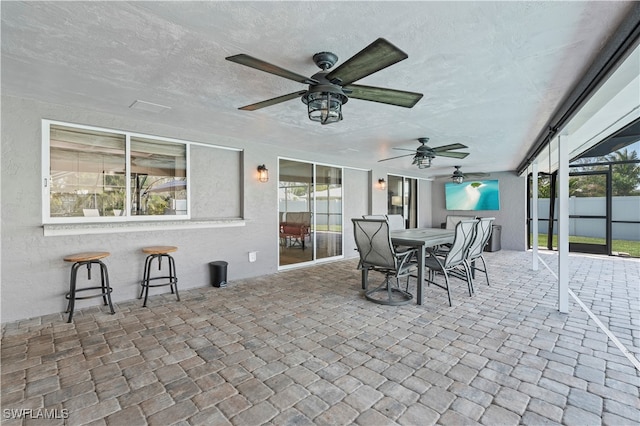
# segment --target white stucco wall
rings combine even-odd
[[[188,228],[173,230],[154,229],[142,232],[125,232],[115,227],[110,233],[44,237],[41,216],[41,136],[40,123],[43,118],[132,131],[198,142],[240,147],[238,141],[220,140],[213,135],[135,121],[103,114],[9,97],[2,97],[2,189],[1,227],[2,232],[1,317],[2,322],[65,311],[64,293],[68,290],[70,264],[62,260],[65,255],[85,251],[107,251],[112,254],[104,261],[108,265],[115,302],[137,298],[144,259],[141,248],[148,245],[174,245],[180,248],[175,254],[180,289],[209,286],[208,261],[225,260],[229,262],[228,277],[230,281],[245,277],[273,273],[277,271],[277,247],[276,178],[265,184],[257,182],[253,165],[265,163],[276,166],[275,154],[257,145],[243,154],[245,163],[253,167],[244,167],[244,186],[243,190],[245,226],[197,229]],[[238,191],[238,176],[229,176],[228,185],[220,184],[218,204]],[[99,304],[99,298],[77,302],[79,307]],[[248,263],[248,251],[258,251],[256,263]],[[210,204],[212,200],[203,200],[201,206],[196,202],[195,211]],[[155,289],[160,292],[168,289]]]
[[[447,215],[468,215],[482,217],[495,217],[494,225],[501,225],[501,249],[518,250],[526,250],[526,244],[526,179],[509,172],[494,172],[486,179],[495,179],[499,180],[500,200],[500,210],[494,211],[462,211],[445,209],[445,194],[444,185],[447,180],[436,180],[433,184],[432,191],[433,217],[431,226],[438,227],[445,221]]]
[[[273,171],[277,170],[278,155],[303,161],[326,161],[337,166],[328,159],[312,158],[304,151],[278,152],[255,141],[220,139],[216,135],[96,112],[13,97],[2,96],[1,190],[0,219],[1,232],[0,283],[0,321],[6,322],[65,311],[66,305],[64,295],[68,290],[70,264],[63,261],[63,256],[84,251],[107,251],[112,254],[104,261],[108,265],[115,303],[135,299],[138,294],[144,258],[141,248],[150,245],[174,245],[180,248],[175,254],[180,289],[210,286],[209,261],[222,260],[229,262],[228,281],[277,272],[278,241],[277,178],[273,172],[268,183],[259,183],[256,178],[256,165],[265,164]],[[44,236],[42,224],[41,173],[41,122],[43,118],[237,148],[242,149],[240,173],[245,186],[238,188],[239,176],[229,176],[226,182],[212,171],[198,170],[191,179],[208,179],[219,192],[219,200],[194,200],[194,212],[205,212],[241,191],[239,209],[244,213],[244,226],[206,228],[150,229],[138,232],[124,232],[123,228],[113,227],[108,233],[58,236]],[[387,175],[387,170],[376,165],[373,171],[362,168],[345,168],[343,185],[344,195],[344,258],[357,257],[350,219],[373,211],[384,211],[386,207],[386,192],[375,189],[376,180]],[[502,211],[490,212],[502,226],[502,247],[512,249],[524,249],[525,197],[524,180],[507,173],[496,175],[500,181]],[[443,184],[424,180],[419,183],[419,226],[437,226],[445,217]],[[100,298],[78,301],[78,308],[100,304]],[[248,261],[248,251],[257,251],[257,262]],[[224,297],[224,289],[211,289]]]

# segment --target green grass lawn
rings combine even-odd
[[[612,240],[612,252],[628,253],[631,257],[640,257],[640,241],[618,240]],[[569,241],[573,243],[584,243],[605,245],[605,239],[601,238],[584,237],[574,236],[569,236]],[[542,248],[546,248],[548,239],[546,234],[539,234],[538,240],[539,240],[538,246]],[[557,249],[557,236],[554,235],[553,240],[553,247]]]

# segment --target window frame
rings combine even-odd
[[[191,216],[190,153],[190,148],[193,142],[147,134],[60,121],[43,119],[41,123],[42,151],[41,179],[42,189],[42,224],[75,224],[103,222],[110,223],[190,220]],[[104,132],[124,136],[125,140],[125,199],[124,214],[120,216],[109,216],[87,217],[82,216],[64,217],[51,217],[51,200],[50,196],[51,182],[51,160],[50,141],[52,125],[56,125],[84,130]],[[187,186],[186,190],[187,196],[187,209],[186,214],[166,215],[131,215],[131,174],[131,137],[185,145],[185,171]]]

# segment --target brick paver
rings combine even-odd
[[[470,298],[463,283],[452,280],[453,307],[449,307],[445,292],[435,287],[425,287],[425,304],[394,307],[372,304],[362,297],[356,260],[341,261],[230,283],[226,289],[201,288],[181,291],[181,303],[165,295],[154,296],[149,308],[140,308],[138,300],[118,303],[116,316],[97,306],[78,310],[71,325],[62,313],[2,325],[1,373],[3,425],[23,424],[26,415],[39,409],[68,414],[69,419],[51,419],[50,424],[166,424],[215,425],[284,424],[376,425],[481,424],[636,424],[640,419],[640,372],[571,298],[569,315],[557,313],[554,279],[547,270],[531,271],[529,253],[503,251],[486,254],[491,276],[491,287],[481,278]],[[570,287],[633,354],[640,357],[640,289],[640,260],[571,255]],[[551,266],[556,262],[556,255],[542,254]]]

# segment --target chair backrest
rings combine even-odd
[[[405,220],[403,216],[398,214],[390,214],[392,215],[387,215],[387,218],[389,225],[390,230],[399,230],[406,229],[406,227]]]
[[[469,259],[472,260],[482,255],[484,247],[485,247],[491,235],[493,221],[496,219],[493,217],[486,218],[482,218],[476,222],[476,229],[474,239],[469,247],[468,256]]]
[[[311,212],[286,212],[284,217],[284,221],[288,223],[295,223],[303,225],[310,226],[311,222]]]
[[[362,218],[365,219],[386,219],[386,216],[384,215],[363,215]]]
[[[397,269],[397,258],[390,239],[389,225],[386,219],[366,219],[352,218],[355,242],[361,259],[362,266],[371,266]]]
[[[455,234],[454,241],[451,246],[445,259],[444,264],[446,268],[452,267],[462,263],[466,259],[469,247],[473,240],[475,234],[476,224],[477,220],[460,220],[455,228]]]
[[[99,210],[97,209],[88,209],[84,208],[83,211],[84,216],[87,217],[99,217],[100,215]]]
[[[462,220],[469,220],[476,219],[476,217],[475,216],[453,215],[447,215],[445,225],[445,229],[454,230],[456,227],[457,223],[461,221]]]

